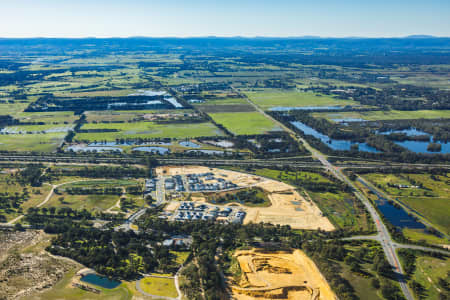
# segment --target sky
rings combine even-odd
[[[287,37],[312,35],[326,37],[396,37],[414,35],[450,36],[450,0],[299,0],[130,0],[0,0],[0,37],[119,37],[140,36],[159,37],[172,36],[183,37],[206,36],[268,36]]]

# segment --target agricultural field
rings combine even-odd
[[[349,100],[341,100],[333,98],[329,96],[306,92],[275,90],[268,89],[254,92],[252,91],[246,92],[246,95],[256,104],[264,109],[268,109],[276,107],[294,107],[317,106],[337,106],[356,105],[359,103]]]
[[[261,134],[266,133],[272,131],[279,131],[280,129],[274,122],[258,112],[237,112],[235,113],[210,113],[211,118],[217,123],[222,125],[230,131],[236,135],[250,135]]]
[[[450,209],[448,205],[450,188],[449,183],[449,175],[415,174],[401,173],[403,174],[388,174],[370,173],[363,176],[388,195],[392,199],[402,202],[420,214],[429,222],[434,225],[446,234],[450,234],[450,221],[448,217],[450,214]]]
[[[389,110],[387,111],[377,111],[355,112],[339,112],[325,113],[327,112],[314,113],[311,115],[317,118],[324,118],[332,121],[335,119],[339,120],[344,119],[360,119],[368,121],[387,120],[417,119],[429,119],[450,118],[450,110],[425,110],[409,111]]]
[[[128,139],[151,138],[166,138],[181,139],[198,137],[203,136],[223,136],[223,134],[214,124],[206,122],[202,123],[182,124],[184,123],[160,124],[152,122],[137,122],[133,123],[100,123],[98,124],[90,123],[83,125],[81,129],[84,130],[96,131],[97,132],[79,133],[75,136],[75,141],[114,141],[117,139]]]

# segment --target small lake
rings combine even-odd
[[[426,141],[394,141],[396,144],[416,153],[423,153],[434,154],[439,153],[443,154],[450,153],[450,142],[446,142],[448,143],[438,141],[434,141],[433,137],[429,134],[423,131],[419,130],[415,128],[408,128],[410,129],[396,130],[392,130],[388,131],[378,132],[380,134],[387,135],[393,133],[403,133],[409,136],[414,136],[427,135],[431,137],[431,141],[441,145],[441,151],[437,152],[428,151],[427,148],[430,142]]]
[[[95,285],[99,286],[106,289],[113,289],[119,286],[122,283],[119,281],[111,280],[105,277],[95,274],[91,273],[84,276],[80,279],[81,281]]]
[[[345,107],[339,106],[314,106],[294,107],[284,107],[280,106],[278,107],[274,107],[269,109],[269,111],[282,111],[299,110],[303,110],[307,111],[314,110],[340,110],[344,108]]]
[[[89,144],[88,143],[88,147],[95,147],[100,146],[104,147],[104,146],[108,147],[117,146],[123,146],[132,145],[135,143],[133,142],[128,142],[124,141],[124,143],[118,143],[114,141],[108,141],[104,142],[93,142]]]
[[[169,98],[165,98],[163,99],[170,103],[176,108],[183,108],[183,105],[178,102],[174,97],[167,97]]]
[[[416,136],[425,135],[429,135],[429,134],[423,131],[419,130],[415,128],[408,128],[410,129],[396,130],[392,130],[380,132],[377,133],[384,135],[388,135],[392,133],[403,133],[407,135],[408,136]]]
[[[358,144],[358,150],[360,151],[377,153],[381,152],[374,148],[370,146],[366,143],[361,143],[355,142],[348,140],[339,140],[331,139],[327,136],[321,133],[309,126],[301,122],[297,121],[291,121],[291,124],[300,130],[306,135],[311,135],[319,139],[329,147],[334,150],[350,150],[352,145]]]
[[[443,142],[434,142],[441,145],[441,151],[437,152],[428,151],[427,148],[429,144],[429,142],[421,141],[395,141],[396,144],[408,149],[409,150],[416,153],[420,153],[437,154],[437,153],[444,154],[450,153],[450,142],[445,143]]]
[[[390,203],[381,195],[374,189],[368,185],[363,181],[358,179],[358,181],[368,188],[377,196],[377,200],[375,202],[377,206],[380,211],[389,222],[393,225],[401,228],[420,229],[426,229],[425,225],[418,221],[417,221],[411,216],[402,208],[398,208],[394,206],[394,205]]]
[[[116,147],[112,147],[104,146],[106,147],[98,146],[87,146],[74,145],[67,147],[67,149],[65,150],[69,151],[71,150],[75,152],[94,152],[92,151],[100,152],[104,152],[117,151],[121,152],[124,151],[120,148]]]
[[[130,94],[127,96],[160,96],[165,95],[168,93],[164,91],[142,90],[139,90],[135,93]]]
[[[211,155],[224,155],[225,153],[225,151],[217,150],[211,150],[201,149],[199,150],[188,150],[184,152],[189,153],[201,153]]]
[[[182,141],[178,143],[180,144],[180,145],[184,147],[194,148],[198,148],[202,147],[200,145],[190,141]]]
[[[156,147],[145,146],[141,147],[137,147],[132,149],[132,151],[140,151],[144,152],[157,153],[162,155],[165,154],[169,153],[171,151],[167,148],[163,147]]]

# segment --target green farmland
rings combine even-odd
[[[249,135],[262,134],[266,133],[270,131],[279,131],[280,129],[274,122],[258,112],[237,112],[235,113],[213,113],[209,114],[213,119],[217,123],[222,125],[226,128],[233,133],[237,135]]]
[[[338,119],[360,119],[368,121],[385,120],[417,119],[429,119],[450,118],[450,110],[426,110],[408,111],[390,110],[388,111],[374,111],[360,112],[320,113],[313,113],[312,115],[317,118],[324,118],[329,120]]]
[[[67,133],[61,132],[56,133],[36,134],[16,134],[0,135],[0,150],[15,151],[24,151],[29,152],[33,151],[40,152],[51,152],[55,151],[62,142]]]
[[[152,122],[137,122],[133,123],[123,123],[95,124],[91,123],[83,125],[82,130],[117,130],[114,132],[100,132],[78,133],[75,138],[75,140],[82,141],[114,141],[118,139],[157,138],[172,138],[176,139],[191,138],[203,136],[222,136],[223,134],[214,124],[206,122],[202,123],[180,124],[173,123],[169,124],[159,124]]]
[[[316,106],[335,106],[356,105],[359,103],[349,100],[340,100],[328,96],[307,92],[267,90],[259,92],[246,92],[246,95],[256,104],[264,109],[267,109],[275,107],[293,107]]]

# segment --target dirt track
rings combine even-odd
[[[336,297],[323,277],[313,262],[301,250],[268,252],[261,249],[253,249],[251,250],[243,250],[237,251],[234,255],[238,260],[242,273],[240,282],[231,286],[233,294],[233,299],[242,300],[258,299],[259,300],[279,299],[300,300],[334,300]]]

